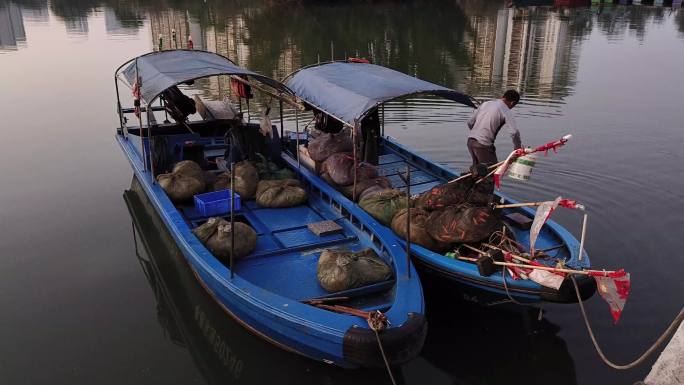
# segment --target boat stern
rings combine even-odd
[[[409,313],[406,322],[397,327],[391,327],[378,332],[383,351],[390,365],[398,365],[409,361],[419,354],[423,346],[427,333],[427,322],[424,314]],[[345,361],[363,367],[379,367],[384,366],[383,356],[378,343],[378,339],[374,331],[368,328],[353,326],[348,329],[343,338],[343,353]]]

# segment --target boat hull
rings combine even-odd
[[[347,368],[368,367],[384,365],[378,347],[378,340],[369,336],[370,331],[362,318],[322,310],[256,287],[237,274],[231,279],[229,269],[217,262],[191,232],[184,219],[159,186],[154,181],[150,172],[145,170],[140,154],[141,145],[139,136],[117,134],[116,139],[130,163],[140,186],[202,286],[226,313],[247,329],[267,341],[283,349],[317,360]],[[411,279],[397,274],[394,291],[395,301],[385,313],[392,323],[389,328],[380,332],[380,338],[390,363],[399,364],[414,358],[420,351],[424,342],[427,328],[424,316],[424,306],[419,278],[412,265],[395,258],[396,268],[408,269],[414,273]],[[393,255],[400,249],[396,246],[386,246]],[[388,237],[376,233],[377,238]]]
[[[438,280],[440,284],[447,283],[462,293],[463,297],[470,301],[484,303],[494,303],[506,301],[512,301],[524,303],[549,302],[560,303],[573,303],[578,301],[574,287],[569,279],[565,280],[559,290],[550,289],[528,280],[513,280],[510,276],[504,279],[501,273],[486,277],[481,276],[474,264],[450,258],[414,244],[411,247],[411,256],[424,281]],[[382,138],[380,147],[384,155],[392,157],[390,164],[380,164],[380,168],[396,170],[398,162],[405,162],[417,170],[413,174],[421,173],[419,183],[411,188],[412,195],[427,190],[432,187],[457,177],[457,174],[423,156],[417,154],[390,138]],[[579,258],[579,243],[576,238],[560,225],[548,220],[536,244],[541,248],[557,244],[564,244],[562,252],[567,254],[567,264],[574,268],[590,268],[589,257],[583,252],[583,258]],[[586,300],[596,292],[596,284],[593,278],[583,275],[576,275],[581,299]],[[520,213],[530,218],[534,217],[534,211],[527,207],[508,211]],[[498,193],[498,198],[507,203],[516,203],[515,201]],[[519,236],[529,239],[529,231],[520,231]],[[395,234],[397,241],[405,248],[405,241]]]

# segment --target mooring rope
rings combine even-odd
[[[684,306],[679,313],[665,331],[644,353],[635,360],[628,364],[622,365],[618,365],[614,363],[607,358],[598,344],[597,340],[591,327],[581,298],[579,288],[573,275],[569,275],[573,283],[583,318],[590,337],[597,352],[603,361],[609,366],[618,370],[623,370],[630,369],[639,365],[645,360],[665,341],[672,335],[684,318]]]
[[[395,380],[390,366],[388,361],[378,332],[386,327],[386,319],[383,314],[378,311],[370,314],[367,320],[369,327],[374,331],[383,360],[391,381],[393,385],[397,385]]]

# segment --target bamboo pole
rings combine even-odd
[[[460,175],[460,176],[454,179],[447,182],[447,184],[449,184],[457,182],[471,176],[473,172],[468,172],[468,173]],[[482,179],[486,179],[487,177],[491,176],[496,169],[498,167],[506,161],[502,161],[490,166],[488,166],[488,170],[493,170],[492,172]]]
[[[505,266],[539,269],[557,272],[590,275],[600,274],[607,275],[616,272],[609,270],[594,270],[590,269],[580,270],[564,268],[557,268],[545,266],[531,265],[533,261],[516,254],[508,252],[496,246],[485,243],[483,245],[492,249],[501,251],[508,254],[514,259],[525,262],[525,264],[512,263],[508,262],[498,262],[494,261],[494,264]],[[476,252],[482,255],[486,255],[488,253],[468,245],[462,244],[467,248]],[[476,258],[458,257],[457,258],[473,262],[477,260]]]
[[[541,201],[539,202],[528,202],[522,203],[506,204],[496,205],[493,207],[499,209],[508,208],[529,207],[534,206],[538,206],[545,202]]]

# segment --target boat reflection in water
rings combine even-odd
[[[124,198],[131,213],[136,254],[157,301],[157,318],[170,342],[188,349],[196,365],[208,384],[228,383],[377,384],[391,383],[384,369],[347,370],[313,361],[277,348],[250,333],[230,318],[201,287],[142,190],[137,179],[133,178],[130,190],[124,191]],[[576,384],[574,364],[562,339],[557,336],[559,328],[545,320],[537,321],[538,309],[504,305],[485,307],[462,300],[464,294],[452,292],[452,288],[426,285],[430,328],[426,343],[420,356],[402,367],[394,368],[395,377],[399,383],[462,384],[508,384],[512,383],[541,384]]]
[[[577,381],[574,361],[567,348],[566,342],[558,335],[560,328],[545,318],[538,319],[540,309],[532,306],[523,306],[507,303],[483,305],[470,301],[467,292],[454,292],[452,286],[427,282],[424,286],[428,320],[430,329],[420,357],[449,376],[452,384],[535,384],[576,385]]]

